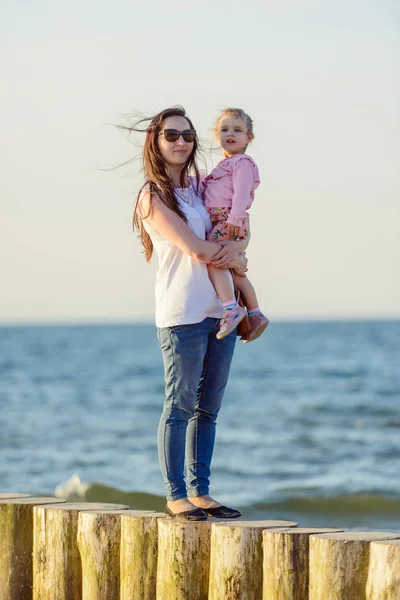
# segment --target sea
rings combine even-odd
[[[223,504],[240,508],[245,519],[288,519],[307,527],[343,527],[349,530],[400,532],[400,321],[273,322],[262,337],[250,344],[237,343],[229,381],[218,420],[216,444],[212,466],[211,494]],[[135,508],[162,510],[166,502],[157,454],[156,435],[163,402],[163,367],[155,329],[153,324],[122,323],[92,325],[0,326],[0,491],[62,497],[72,500],[119,502]]]

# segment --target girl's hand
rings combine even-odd
[[[229,239],[230,239],[234,238],[240,234],[241,228],[238,226],[227,223],[227,235]]]

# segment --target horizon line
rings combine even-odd
[[[148,326],[152,325],[156,327],[154,320],[129,318],[121,319],[116,318],[110,319],[105,318],[101,319],[96,319],[79,318],[75,319],[62,319],[56,320],[50,319],[20,320],[16,321],[14,320],[6,321],[0,320],[0,328],[17,327],[69,327],[89,326],[93,327],[106,326],[120,326],[125,325]],[[338,315],[333,316],[323,315],[303,316],[295,315],[293,316],[281,316],[271,320],[271,324],[298,323],[328,323],[367,322],[400,322],[400,315],[387,315],[389,316],[375,315],[360,316],[348,315],[344,316]]]

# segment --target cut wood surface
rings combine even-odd
[[[218,523],[212,526],[209,589],[209,600],[261,600],[263,591],[263,557],[262,532],[266,529],[279,529],[293,527],[297,527],[297,523],[290,521],[283,521],[267,520],[265,521],[242,521]]]
[[[153,511],[139,511],[111,510],[109,511],[85,511],[79,513],[78,524],[78,546],[80,554],[82,567],[82,596],[84,600],[120,600],[120,549],[121,515],[131,513],[133,517],[139,514],[148,515]]]
[[[33,540],[33,509],[35,505],[55,503],[63,503],[63,500],[49,497],[21,497],[17,498],[0,500],[0,600],[32,600],[32,587],[33,583],[32,562]]]
[[[154,600],[156,596],[157,563],[158,549],[158,520],[165,517],[165,513],[152,513],[145,515],[138,516],[121,514],[120,583],[121,600],[133,600],[137,598],[141,600]]]
[[[20,493],[0,493],[0,500],[4,500],[11,499],[19,498],[30,497],[30,494]]]
[[[366,600],[400,600],[400,538],[399,540],[381,541],[371,542],[370,547],[370,554],[366,592]]]
[[[382,532],[345,532],[310,536],[310,591],[309,600],[364,600],[368,574],[370,545],[371,541],[399,539],[400,535]]]
[[[309,538],[310,534],[343,532],[343,529],[320,528],[291,528],[289,529],[269,529],[262,531],[263,539],[263,600],[303,600],[308,598],[309,582]]]
[[[208,600],[208,586],[210,559],[210,540],[212,521],[201,521],[183,522],[171,519],[159,519],[158,524],[158,552],[157,575],[157,600]]]
[[[81,562],[77,544],[78,516],[80,511],[95,510],[106,511],[124,509],[124,505],[104,503],[82,502],[84,503],[72,503],[43,505],[34,507],[33,569],[33,600],[77,600],[81,598],[82,581]]]

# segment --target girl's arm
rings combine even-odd
[[[140,214],[145,215],[144,219],[163,237],[184,252],[197,260],[208,264],[215,258],[218,268],[233,268],[240,267],[243,262],[239,257],[240,249],[227,248],[223,247],[219,243],[203,240],[197,236],[183,220],[173,211],[164,204],[158,196],[153,195],[150,201],[150,192],[146,192],[143,197],[141,204]]]
[[[250,159],[245,157],[240,159],[234,167],[233,172],[233,186],[232,207],[226,223],[239,227],[243,227],[246,225],[247,217],[246,209],[250,202],[255,179],[255,167]]]

